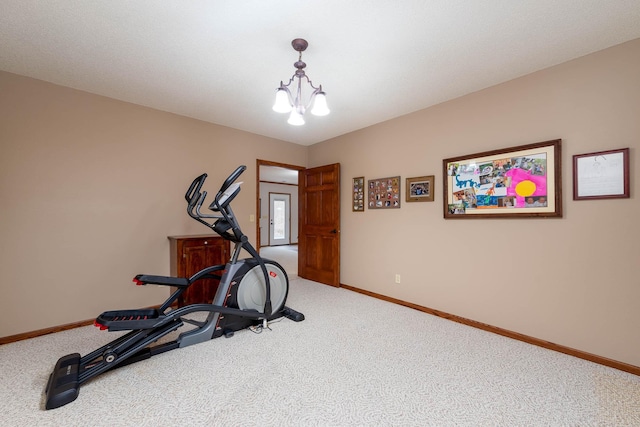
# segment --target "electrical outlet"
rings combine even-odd
[[[401,278],[400,274],[396,274],[395,277],[395,283],[397,283],[397,284],[401,283]]]

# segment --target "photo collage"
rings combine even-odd
[[[541,153],[518,157],[499,159],[485,162],[473,163],[449,163],[447,172],[451,178],[451,189],[453,198],[448,206],[449,214],[463,214],[472,209],[521,209],[543,207],[548,206],[547,191],[547,153]]]
[[[368,181],[368,209],[400,208],[400,176],[395,177],[383,178]]]

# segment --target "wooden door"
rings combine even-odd
[[[340,179],[340,164],[332,164],[304,170],[299,172],[299,236],[298,275],[304,278],[337,287],[340,287],[340,195],[339,191]]]

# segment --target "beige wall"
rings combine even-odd
[[[207,228],[187,216],[184,195],[193,178],[204,172],[210,174],[205,186],[209,193],[209,200],[229,173],[242,163],[249,167],[242,177],[243,191],[233,204],[245,233],[255,242],[255,223],[249,223],[249,216],[256,213],[256,158],[305,166],[308,148],[78,91],[0,71],[0,292],[0,337],[93,318],[105,310],[134,308],[161,303],[168,295],[168,289],[161,287],[137,287],[130,280],[138,273],[169,274],[169,235],[208,232]]]
[[[640,341],[637,334],[640,323],[640,244],[640,201],[637,196],[640,137],[640,39],[618,46],[430,108],[311,146],[309,152],[310,167],[340,161],[342,169],[342,212],[341,283],[390,296],[640,367]],[[443,220],[442,203],[442,159],[557,138],[562,138],[563,197],[564,217],[560,219]],[[572,155],[630,146],[631,199],[584,201],[572,201]],[[363,213],[351,212],[350,188],[351,178],[365,175],[365,179],[401,175],[404,192],[405,178],[432,174],[437,177],[434,203],[404,203],[399,210],[367,210]],[[401,284],[394,284],[394,274],[401,273]]]

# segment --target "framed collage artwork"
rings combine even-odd
[[[400,208],[401,204],[400,191],[400,176],[391,177],[374,179],[368,181],[368,209],[387,209]]]
[[[444,159],[443,167],[444,219],[516,218],[539,217],[562,217],[561,158],[561,140],[554,140]]]

